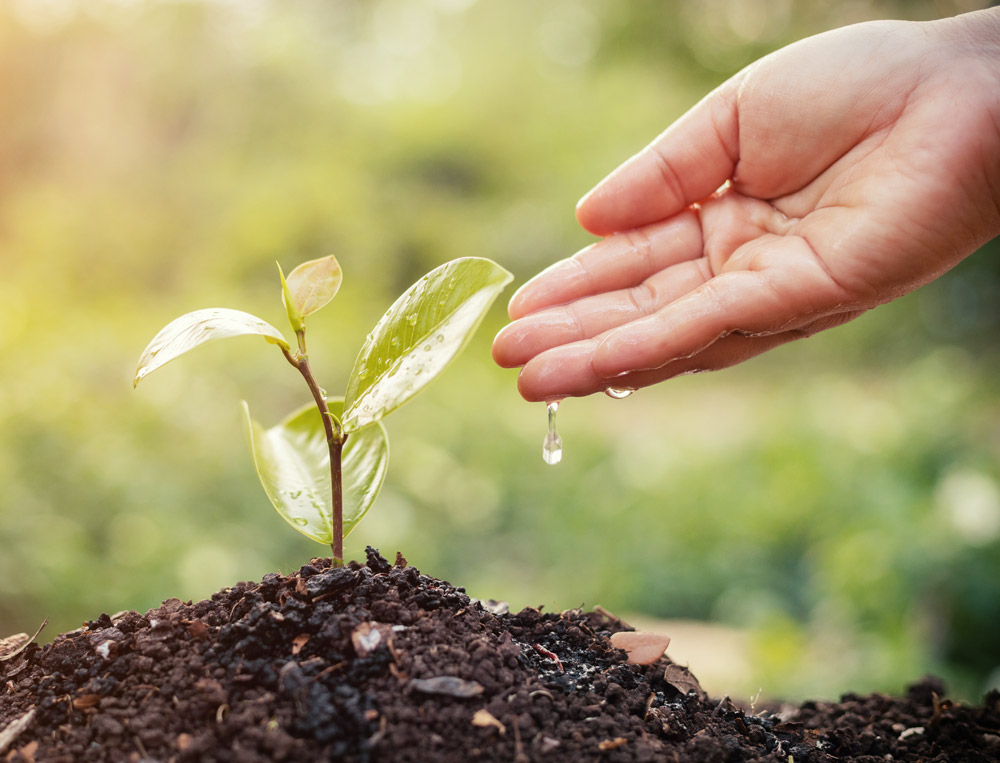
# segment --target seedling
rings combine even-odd
[[[134,380],[134,387],[151,372],[192,349],[213,340],[242,335],[258,335],[278,347],[288,362],[303,376],[314,401],[294,411],[276,426],[266,430],[251,417],[248,405],[243,401],[245,427],[256,471],[268,497],[279,514],[299,532],[331,547],[335,564],[343,564],[343,538],[350,533],[375,501],[385,476],[388,460],[388,439],[381,420],[419,392],[465,347],[496,297],[512,279],[511,274],[489,259],[470,257],[456,259],[431,271],[414,284],[389,308],[366,339],[351,371],[344,397],[330,398],[316,380],[306,347],[306,317],[328,304],[339,290],[343,274],[335,257],[330,256],[300,264],[286,278],[279,267],[283,301],[296,341],[294,348],[275,327],[250,313],[224,308],[202,309],[180,316],[162,329],[141,354]]]

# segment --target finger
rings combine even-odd
[[[557,347],[536,357],[525,366],[518,379],[519,393],[530,402],[547,401],[569,397],[580,397],[610,389],[639,389],[682,375],[719,370],[741,363],[774,348],[847,322],[861,314],[863,310],[852,310],[822,318],[803,328],[756,337],[732,334],[720,339],[702,351],[690,357],[677,360],[657,369],[630,372],[610,380],[595,373],[591,365],[592,355],[595,348],[595,340]]]
[[[720,340],[696,356],[680,360],[659,369],[631,372],[611,380],[594,373],[590,362],[597,343],[593,340],[557,347],[532,359],[524,368],[518,378],[518,391],[529,402],[548,401],[571,397],[581,397],[610,389],[640,389],[680,375],[721,369],[733,365],[800,336],[789,333],[762,337],[748,337],[732,335]]]
[[[503,368],[523,365],[534,356],[553,347],[595,337],[607,331],[650,314],[702,284],[710,274],[705,260],[699,259],[679,263],[657,273],[636,286],[580,299],[570,303],[532,313],[511,323],[500,331],[493,342],[493,359]]]
[[[701,227],[696,213],[688,210],[666,221],[608,238],[587,247],[569,258],[556,263],[522,286],[511,299],[508,310],[511,319],[517,319],[541,309],[570,302],[591,295],[637,285],[653,274],[676,263],[700,256],[702,249]]]
[[[795,237],[763,236],[738,249],[733,258],[753,269],[724,272],[651,315],[611,331],[602,338],[594,353],[593,368],[598,375],[611,379],[625,372],[658,368],[681,358],[693,356],[729,333],[768,334],[799,328],[827,314],[844,311],[854,300],[830,275],[823,263],[804,239]]]
[[[739,159],[739,136],[736,93],[743,74],[732,78],[707,96],[644,149],[621,165],[582,198],[577,207],[577,219],[584,228],[599,235],[636,228],[668,217],[709,196],[730,178]]]

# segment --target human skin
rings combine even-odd
[[[577,219],[585,229],[604,238],[545,270],[518,290],[508,306],[512,322],[499,333],[492,348],[495,361],[503,367],[523,366],[517,385],[530,402],[585,395],[611,388],[641,388],[682,374],[728,367],[774,347],[844,323],[937,278],[1000,232],[1000,9],[996,8],[932,22],[868,22],[801,40],[754,63],[716,89],[644,149],[607,176],[577,204]]]

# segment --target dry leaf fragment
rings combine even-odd
[[[483,708],[476,711],[472,720],[473,725],[479,727],[494,727],[498,729],[500,734],[506,734],[506,727],[494,716],[487,709]]]
[[[626,744],[628,740],[622,737],[616,737],[618,738],[601,741],[598,746],[598,749],[603,752],[613,750]]]
[[[25,763],[35,763],[36,759],[35,756],[39,746],[39,742],[35,740],[23,746],[16,751],[24,759]]]
[[[664,680],[684,695],[693,691],[704,698],[705,694],[697,680],[687,668],[674,664],[667,665],[664,675]]]
[[[9,653],[13,653],[20,649],[28,643],[30,643],[30,637],[25,633],[18,633],[2,639],[0,639],[0,659]]]
[[[72,700],[72,705],[74,709],[87,709],[95,707],[99,704],[101,698],[100,695],[91,693],[78,696]]]
[[[610,640],[613,646],[626,652],[628,656],[628,664],[645,665],[653,663],[663,655],[670,642],[670,638],[659,634],[648,632],[619,632],[611,635]]]
[[[299,654],[302,649],[310,639],[310,634],[303,633],[295,637],[292,642],[292,652],[293,656]]]
[[[450,676],[440,676],[426,679],[412,679],[409,684],[412,689],[425,693],[451,696],[458,698],[469,698],[480,695],[484,692],[484,687],[477,682]]]
[[[363,622],[354,629],[351,636],[351,641],[356,653],[360,657],[365,657],[373,652],[383,643],[388,644],[392,631],[392,627],[386,624],[370,622]]]

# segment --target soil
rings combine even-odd
[[[26,637],[0,641],[0,761],[132,761],[373,761],[503,761],[509,763],[580,761],[681,761],[688,763],[871,761],[1000,761],[1000,694],[992,691],[978,707],[951,703],[936,680],[918,682],[902,697],[847,695],[838,703],[812,702],[775,712],[738,707],[727,699],[705,697],[692,674],[663,657],[649,665],[632,665],[608,637],[629,627],[605,611],[546,613],[530,608],[510,614],[502,603],[476,601],[448,583],[424,576],[399,557],[392,565],[370,548],[367,563],[332,569],[328,560],[314,560],[293,575],[268,574],[259,584],[241,583],[194,604],[171,599],[144,615],[132,611],[99,618],[41,648]]]

